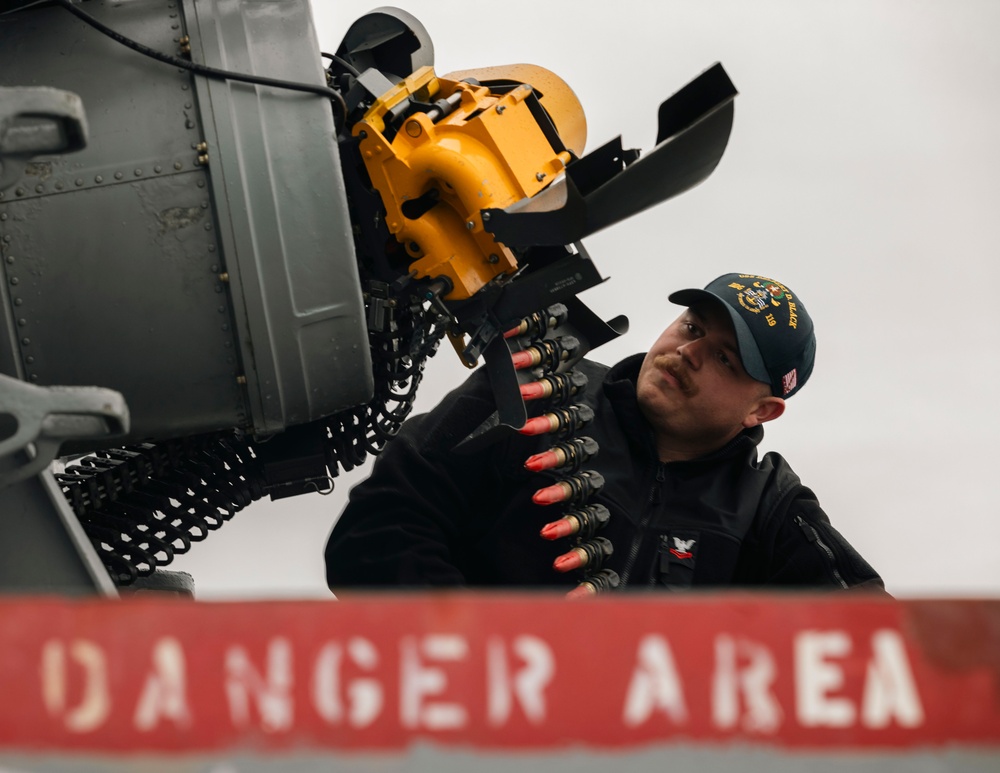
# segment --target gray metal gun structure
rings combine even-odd
[[[0,589],[114,595],[119,588],[149,577],[255,500],[329,490],[337,473],[380,451],[409,413],[427,359],[446,335],[470,367],[484,357],[497,397],[496,433],[523,425],[526,415],[504,330],[558,302],[571,311],[562,331],[580,339],[576,358],[625,330],[624,317],[603,323],[575,297],[602,280],[580,239],[702,182],[717,166],[729,138],[736,90],[717,64],[660,105],[657,146],[642,157],[615,140],[584,156],[585,119],[573,93],[556,75],[532,66],[490,67],[439,77],[433,70],[433,44],[420,22],[400,9],[380,8],[353,23],[335,54],[320,53],[307,0],[50,1],[9,3],[0,13],[0,251],[4,273],[0,325]]]

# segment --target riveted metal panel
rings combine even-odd
[[[31,9],[5,17],[0,28],[0,71],[5,85],[51,85],[81,95],[90,128],[88,145],[82,152],[33,158],[0,202],[0,231],[7,292],[25,379],[41,384],[98,385],[122,391],[132,411],[132,439],[178,436],[246,424],[245,401],[237,377],[241,370],[228,295],[218,278],[224,269],[206,173],[196,160],[202,134],[191,75],[128,50],[59,8]],[[178,4],[134,0],[115,3],[86,3],[86,10],[109,26],[152,47],[173,53],[182,26]]]
[[[90,128],[88,147],[76,153],[32,158],[13,185],[0,193],[0,254],[4,262],[5,338],[16,341],[15,363],[7,371],[40,384],[93,384],[123,392],[133,415],[131,439],[166,438],[237,426],[264,435],[366,401],[372,382],[360,289],[329,100],[316,96],[207,79],[143,56],[100,34],[60,7],[39,7],[0,17],[0,85],[51,86],[81,95]],[[323,80],[307,1],[235,0],[228,1],[93,0],[81,7],[110,27],[157,50],[178,55],[181,37],[190,33],[194,59],[214,66],[316,83]]]
[[[15,314],[14,320],[27,379],[38,384],[93,384],[116,389],[126,396],[133,418],[133,436],[138,438],[190,433],[231,426],[240,421],[236,355],[226,294],[218,278],[217,253],[208,249],[214,246],[214,226],[206,202],[207,192],[181,175],[59,196],[46,196],[7,204],[10,243],[4,245],[6,276]],[[110,215],[95,220],[94,211]]]

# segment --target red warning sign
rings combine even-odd
[[[656,743],[763,743],[773,747],[850,750],[945,745],[1000,746],[1000,601],[897,602],[859,597],[734,595],[600,599],[580,604],[549,596],[499,596],[468,593],[413,597],[374,596],[337,602],[202,603],[160,600],[88,601],[25,599],[0,602],[0,748],[35,750],[180,751],[234,749],[401,750],[417,740],[481,749],[617,748]]]

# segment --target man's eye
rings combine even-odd
[[[721,363],[726,367],[732,370],[736,369],[735,368],[734,364],[727,354],[724,352],[719,352],[718,356]]]

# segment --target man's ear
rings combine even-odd
[[[744,427],[749,428],[778,418],[784,413],[785,407],[785,399],[774,396],[767,396],[760,399],[753,410],[748,414],[743,423]]]

